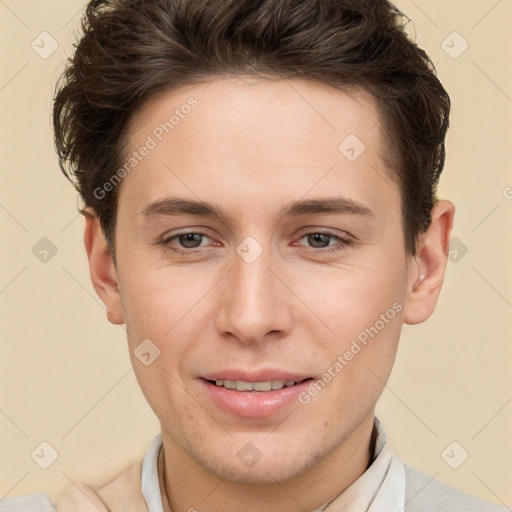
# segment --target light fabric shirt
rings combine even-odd
[[[492,504],[464,493],[404,464],[394,453],[388,440],[386,432],[379,420],[375,417],[376,441],[372,461],[367,470],[341,494],[313,512],[508,512],[509,508]],[[162,437],[159,433],[153,440],[140,464],[132,465],[112,480],[101,487],[95,488],[82,483],[69,483],[62,493],[52,499],[43,493],[38,493],[0,499],[0,512],[163,512],[162,497],[160,491],[158,472],[158,458],[162,443]]]

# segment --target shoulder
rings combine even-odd
[[[48,496],[44,493],[32,493],[19,496],[9,497],[0,499],[0,512],[56,512],[56,508]]]
[[[59,512],[146,512],[145,502],[141,493],[140,462],[130,466],[101,486],[94,487],[81,483],[69,483],[60,494],[53,499],[58,511]]]
[[[405,501],[405,512],[506,512],[510,509],[506,507],[490,503],[470,495],[451,486],[443,482],[404,463],[404,467],[406,480]]]
[[[147,512],[144,499],[140,491],[141,487],[140,476],[140,461],[128,467],[101,486],[94,486],[81,482],[68,482],[62,490],[53,495],[42,493],[27,494],[19,496],[9,497],[0,500],[0,512]]]

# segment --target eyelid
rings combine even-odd
[[[299,231],[297,236],[303,237],[310,234],[323,234],[331,236],[335,238],[343,239],[347,239],[356,240],[353,236],[347,232],[343,231],[342,233],[336,232],[328,228],[324,228],[312,226],[307,226],[309,227],[303,228]]]

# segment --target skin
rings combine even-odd
[[[159,461],[165,511],[184,512],[192,508],[213,512],[247,510],[312,511],[348,487],[364,472],[369,462],[374,409],[393,365],[403,323],[414,324],[427,320],[434,310],[443,281],[454,214],[453,203],[441,199],[433,206],[431,227],[420,237],[415,258],[406,256],[401,220],[401,195],[384,157],[386,144],[375,101],[363,91],[350,95],[325,85],[302,81],[268,81],[230,77],[162,93],[148,101],[133,117],[127,141],[127,154],[143,145],[156,126],[193,96],[199,103],[119,184],[116,226],[116,265],[106,245],[96,216],[86,219],[85,242],[93,285],[107,308],[110,322],[126,324],[131,359],[138,382],[161,424],[164,448]],[[271,367],[304,373],[318,379],[346,351],[359,333],[376,322],[396,302],[402,309],[306,406],[298,402],[267,418],[241,418],[217,408],[198,381],[203,374],[228,368],[255,370]],[[292,201],[324,198],[339,195],[366,206],[373,213],[309,214],[279,218],[279,210]],[[171,196],[220,204],[226,216],[225,220],[197,215],[142,215],[149,204]],[[352,163],[337,148],[348,134],[356,134],[367,149]],[[148,337],[162,351],[150,366],[143,366],[133,353],[137,346]],[[248,235],[263,247],[263,254],[248,264],[235,250]],[[252,468],[242,464],[236,453],[250,441],[263,456]],[[175,238],[164,246],[157,242],[176,234],[206,232],[194,242]],[[327,232],[334,236],[319,240],[307,234]],[[172,252],[172,248],[190,252],[183,255]],[[329,253],[321,252],[336,247],[341,250]],[[353,241],[345,245],[337,236]]]

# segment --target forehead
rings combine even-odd
[[[342,185],[353,194],[374,194],[378,203],[386,198],[374,188],[376,184],[394,188],[384,161],[385,148],[377,105],[372,95],[360,90],[349,94],[324,84],[299,80],[271,80],[231,77],[183,87],[158,94],[152,98],[133,116],[127,136],[125,160],[145,146],[151,147],[125,177],[127,192],[131,200],[134,189],[148,201],[156,199],[165,193],[165,186],[173,181],[178,189],[190,196],[209,196],[214,189],[218,196],[220,183],[232,202],[246,194],[257,190],[265,193],[267,201],[277,194],[288,195],[292,198],[316,191],[324,193]],[[392,199],[397,200],[396,190]]]
[[[214,79],[209,82],[201,83],[161,92],[153,96],[136,111],[131,121],[127,141],[133,145],[142,136],[157,129],[160,123],[171,122],[173,133],[186,132],[190,123],[181,122],[191,114],[197,137],[204,135],[211,139],[218,135],[241,136],[249,129],[254,138],[270,143],[280,144],[284,139],[313,140],[315,131],[321,137],[332,135],[335,141],[349,129],[362,140],[373,142],[380,137],[380,129],[374,130],[381,120],[375,98],[360,88],[348,92],[314,81],[294,80],[260,79],[235,76]],[[192,97],[197,104],[193,109],[187,107]],[[288,129],[280,133],[277,140],[274,132],[284,127]],[[219,128],[212,131],[211,121]],[[164,135],[170,134],[164,130]]]

